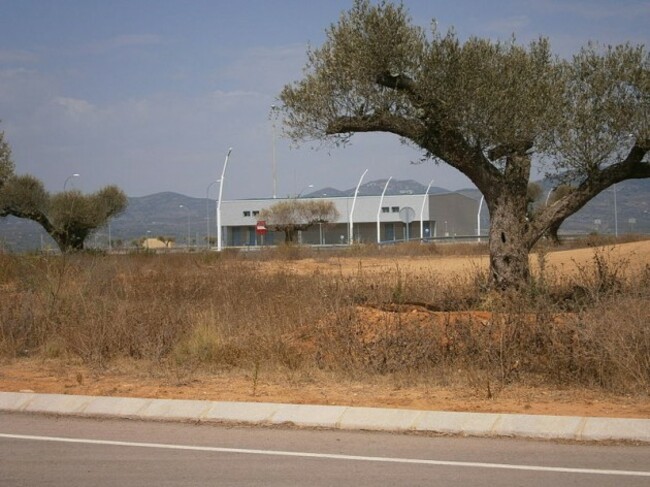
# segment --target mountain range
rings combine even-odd
[[[185,243],[189,239],[193,245],[205,246],[209,220],[211,236],[216,233],[215,224],[216,201],[211,199],[190,197],[172,192],[162,192],[140,197],[129,197],[129,204],[125,212],[111,222],[110,227],[101,228],[87,240],[87,247],[106,247],[110,236],[112,241],[127,246],[140,238],[161,236],[172,237],[179,243]],[[613,234],[633,233],[650,234],[650,179],[625,181],[616,185],[615,194],[613,187],[601,193],[565,222],[559,233],[586,233],[595,232]],[[13,251],[25,251],[54,247],[53,243],[37,223],[12,217],[0,218],[0,247]],[[410,194],[424,194],[428,187],[416,181],[392,179],[385,193],[389,195]],[[356,187],[343,190],[327,187],[304,194],[301,198],[353,196]],[[386,183],[386,178],[365,183],[359,189],[359,196],[381,195]],[[467,188],[456,192],[478,200],[482,196],[476,188]],[[542,181],[543,194],[537,204],[543,204],[552,188],[551,183]],[[429,190],[430,194],[450,192],[444,188],[433,186]]]

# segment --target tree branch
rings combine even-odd
[[[416,95],[415,84],[411,78],[404,75],[392,75],[387,72],[385,72],[377,76],[376,81],[380,86],[405,92],[412,96]]]
[[[649,150],[648,147],[637,144],[630,151],[624,160],[592,173],[576,188],[568,194],[551,205],[538,214],[530,227],[530,237],[536,239],[555,223],[560,222],[578,211],[598,194],[612,185],[628,179],[637,179],[650,178],[650,162],[642,162]]]
[[[0,211],[0,217],[3,217],[11,215],[17,218],[32,220],[42,226],[45,231],[50,235],[55,229],[55,228],[45,214],[40,211],[31,210],[27,211],[13,206],[7,206]]]
[[[462,134],[446,125],[440,118],[441,111],[438,102],[430,96],[425,99],[418,93],[416,82],[411,78],[403,74],[393,75],[387,71],[377,76],[376,81],[379,85],[405,94],[413,106],[424,113],[420,138],[415,139],[405,134],[397,134],[410,139],[436,157],[462,172],[471,179],[483,193],[496,186],[496,183],[502,176],[493,164],[485,157],[483,153],[470,146]],[[518,148],[507,148],[511,151]]]
[[[335,119],[328,124],[326,128],[326,134],[331,135],[358,132],[387,132],[416,141],[422,138],[425,132],[425,126],[418,121],[410,120],[403,117],[394,116],[388,113],[383,113],[365,116],[342,116]]]
[[[487,155],[490,160],[497,160],[502,158],[508,156],[516,154],[524,154],[533,147],[533,143],[529,141],[525,142],[522,142],[518,144],[505,144],[497,146],[491,149],[487,153]]]

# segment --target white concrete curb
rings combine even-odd
[[[123,417],[143,419],[261,424],[292,424],[297,426],[316,427],[335,429],[354,429],[392,431],[412,431],[474,436],[497,436],[590,441],[619,440],[650,443],[650,419],[633,419],[452,412],[424,411],[357,407],[210,401],[81,396],[71,395],[0,392],[0,411],[38,413],[95,417]]]

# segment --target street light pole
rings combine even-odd
[[[430,188],[434,181],[434,179],[432,179],[429,183],[425,192],[421,208],[420,219],[420,239],[423,240],[423,230],[424,232],[423,220],[424,210]]]
[[[349,229],[348,244],[352,246],[353,240],[353,215],[359,188],[363,179],[368,171],[368,169],[366,169],[361,176],[355,190],[353,201],[349,216]]]
[[[63,189],[64,193],[66,191],[66,187],[69,180],[75,177],[80,177],[80,175],[79,173],[75,173],[69,176],[68,176],[64,182]]]
[[[218,181],[213,181],[207,186],[206,193],[206,214],[207,224],[206,241],[206,245],[208,251],[211,245],[210,244],[210,206],[209,193],[210,189],[213,185],[218,183]]]
[[[478,208],[477,217],[477,237],[478,237],[477,241],[480,243],[481,239],[481,213],[482,207],[484,200],[484,195],[482,195],[480,201]]]
[[[277,173],[276,150],[276,125],[275,114],[278,109],[277,105],[271,105],[272,114],[270,115],[273,117],[272,122],[272,168],[273,190],[273,199],[277,199]]]
[[[380,222],[381,210],[384,198],[388,185],[392,178],[392,176],[387,180],[381,195],[378,208],[377,215],[377,243],[380,244],[381,242],[381,235]]]
[[[225,177],[225,173],[229,158],[229,157],[233,148],[229,148],[225,160],[221,176],[219,180],[219,192],[216,215],[217,227],[217,251],[222,251],[222,238],[221,215],[221,206],[223,187]]]
[[[312,188],[315,186],[312,184],[310,184],[304,188],[296,195],[295,199],[299,199],[304,191],[308,189]]]
[[[550,189],[547,195],[545,202],[545,206],[548,206],[549,199],[551,195],[551,194],[556,188],[554,187]]]

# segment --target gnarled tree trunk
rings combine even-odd
[[[523,174],[521,178],[514,178],[501,185],[500,191],[490,192],[486,197],[490,213],[489,249],[490,257],[490,275],[493,286],[499,289],[517,289],[528,283],[530,275],[528,255],[532,245],[529,230],[529,223],[526,216],[527,197],[526,188],[527,182]]]

